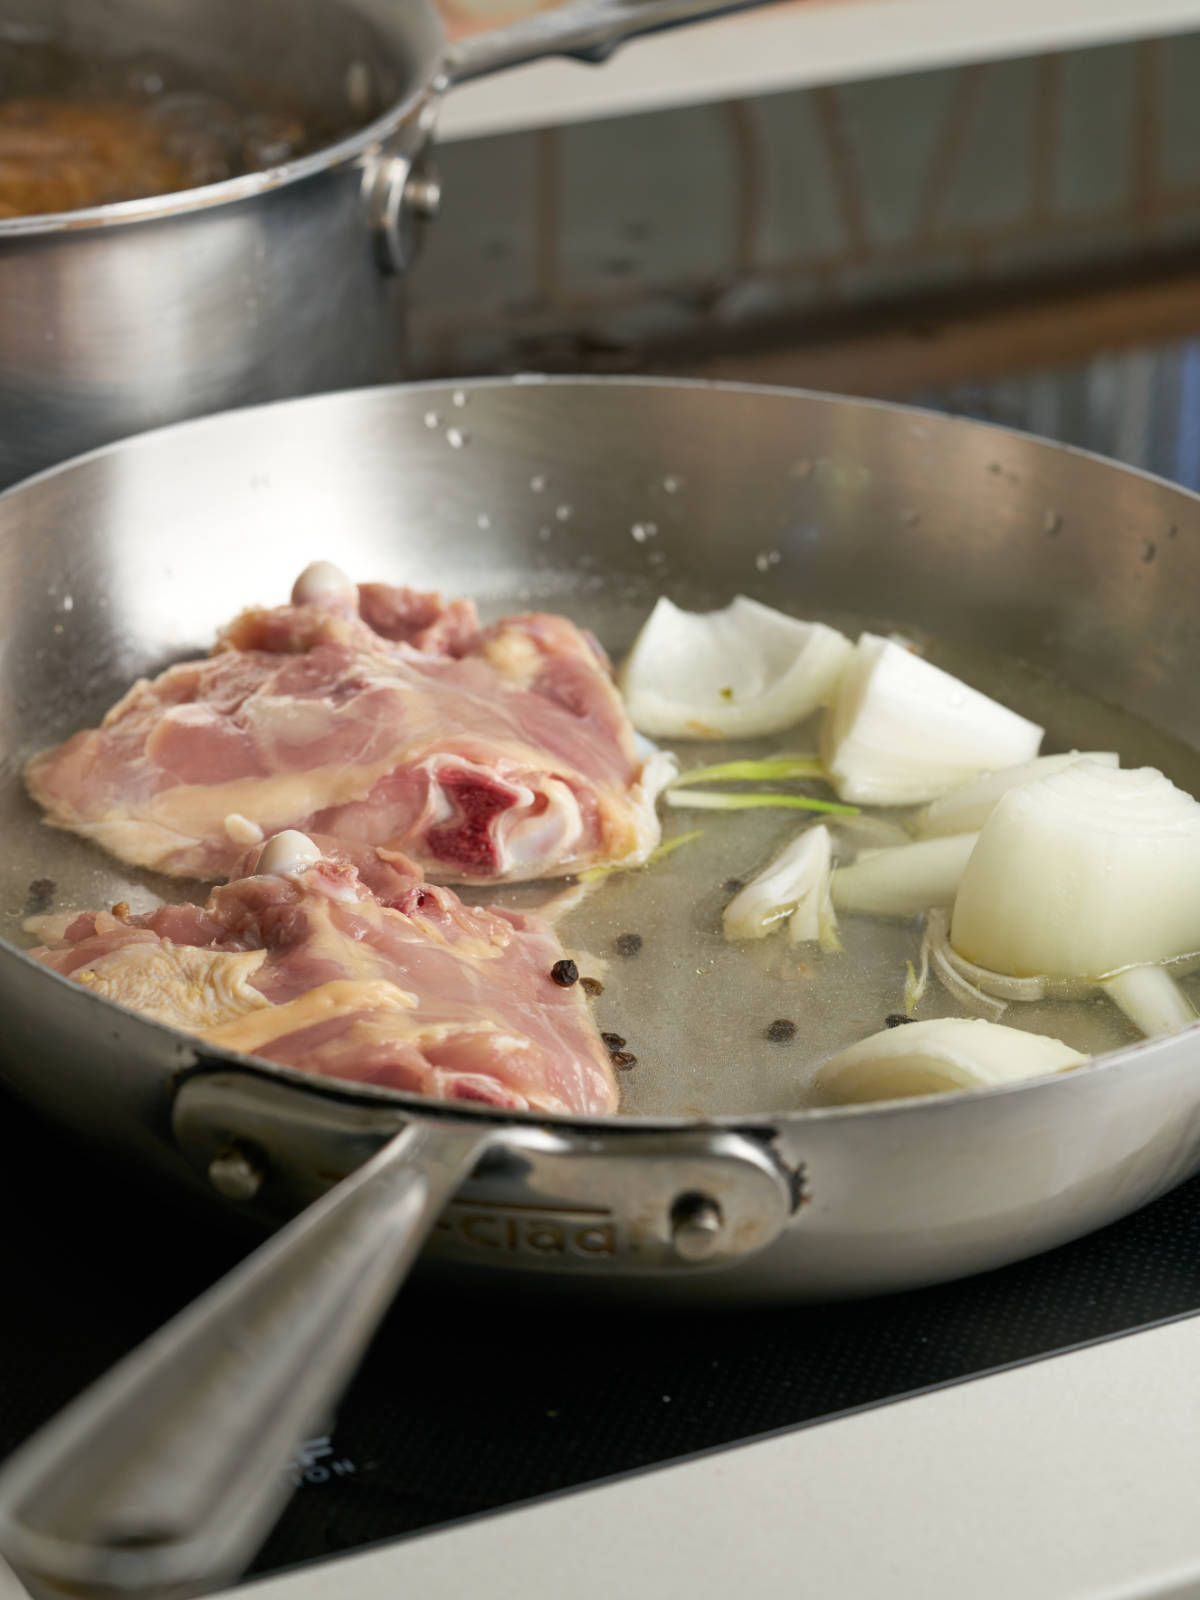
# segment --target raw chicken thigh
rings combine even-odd
[[[209,881],[227,876],[249,842],[294,827],[404,852],[441,881],[482,883],[555,877],[594,866],[642,862],[659,841],[655,796],[673,769],[665,756],[641,757],[605,657],[595,640],[562,616],[520,614],[481,629],[473,603],[379,584],[354,585],[337,569],[320,562],[300,576],[288,606],[245,611],[221,635],[213,654],[137,682],[97,728],[81,732],[29,762],[26,783],[52,824],[91,837],[124,862]]]
[[[215,1044],[328,1077],[507,1108],[562,1113],[612,1113],[618,1098],[613,1068],[579,983],[563,987],[563,951],[550,925],[537,915],[465,906],[453,891],[426,883],[419,867],[392,851],[285,832],[247,852],[241,876],[212,891],[205,905],[167,905],[149,914],[81,912],[58,943],[32,951],[35,958],[106,997]]]

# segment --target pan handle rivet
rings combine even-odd
[[[236,1145],[229,1145],[213,1158],[208,1167],[208,1177],[214,1188],[225,1198],[236,1201],[249,1201],[257,1195],[264,1178],[264,1170],[244,1149]]]
[[[709,1196],[699,1192],[688,1192],[678,1197],[670,1212],[671,1239],[676,1252],[686,1260],[697,1261],[710,1257],[719,1246],[724,1221],[720,1205]]]

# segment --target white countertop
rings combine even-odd
[[[542,62],[469,84],[449,95],[441,117],[442,139],[456,139],[717,99],[725,99],[971,61],[1030,54],[1200,28],[1200,0],[790,0],[781,4],[632,42],[600,69],[565,60]]]
[[[1182,1600],[1200,1595],[1200,1316],[1148,1331],[714,1454],[245,1586],[237,1600],[457,1600],[474,1593],[495,1600],[730,1600],[785,1596],[798,1600]]]

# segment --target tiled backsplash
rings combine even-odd
[[[819,326],[823,318],[936,295],[1075,276],[1084,270],[1188,256],[1200,243],[1200,33],[1175,38],[934,71],[448,144],[439,153],[446,201],[412,281],[411,322],[415,373],[502,371],[534,366],[598,369],[644,365],[657,347],[695,348],[774,330]]]

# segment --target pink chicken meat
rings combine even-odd
[[[641,862],[657,844],[656,795],[669,771],[662,756],[643,760],[603,653],[592,637],[561,616],[528,613],[481,628],[473,603],[377,584],[355,585],[334,567],[319,562],[300,576],[287,607],[247,610],[223,631],[212,654],[138,682],[95,728],[33,758],[26,770],[27,785],[53,825],[90,837],[125,862],[207,881],[227,877],[247,844],[286,828],[314,831],[350,842],[384,844],[415,859],[440,881],[481,883],[555,877],[593,866]]]
[[[328,1077],[513,1109],[592,1114],[615,1111],[618,1097],[612,1065],[579,984],[563,987],[551,974],[564,955],[552,928],[541,917],[465,905],[452,890],[427,884],[419,867],[394,852],[363,846],[351,848],[288,831],[247,852],[242,875],[212,891],[205,905],[168,905],[146,915],[81,912],[58,943],[32,951],[36,959],[104,996],[215,1044]]]

